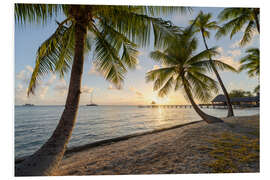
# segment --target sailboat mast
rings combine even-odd
[[[92,102],[93,95],[93,91],[91,93],[91,97],[90,102],[92,105],[93,101]]]

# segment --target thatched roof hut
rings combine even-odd
[[[260,99],[259,98],[259,94],[258,96],[252,97],[236,97],[230,98],[231,103],[234,104],[257,104],[255,105],[259,104]],[[226,104],[226,100],[225,96],[220,94],[221,95],[216,96],[212,101],[213,104]]]

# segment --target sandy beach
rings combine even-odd
[[[193,173],[252,172],[259,172],[259,115],[247,116],[228,118],[223,118],[225,123],[208,124],[204,122],[200,122],[181,127],[159,132],[131,138],[121,141],[90,148],[77,152],[67,154],[62,162],[58,172],[54,175],[107,175],[130,174],[170,174]]]

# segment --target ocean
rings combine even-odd
[[[156,129],[173,126],[199,120],[201,119],[194,110],[189,108],[185,109],[177,109],[173,108],[169,109],[159,108],[139,108],[136,106],[80,106],[76,124],[71,137],[68,147],[69,148],[91,143],[98,141],[141,132],[145,132]],[[64,109],[64,106],[15,106],[15,158],[30,155],[34,152],[49,138],[56,126]],[[243,116],[259,114],[259,108],[248,108],[246,109],[235,109],[234,111],[236,116]],[[219,117],[224,117],[228,114],[226,109],[207,109],[205,108],[202,110],[209,114]]]

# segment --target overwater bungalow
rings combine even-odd
[[[259,107],[260,101],[259,93],[257,96],[251,97],[234,97],[230,98],[232,105],[236,106],[245,107]],[[225,96],[220,94],[220,95],[217,96],[211,101],[213,106],[227,106],[226,100]]]

